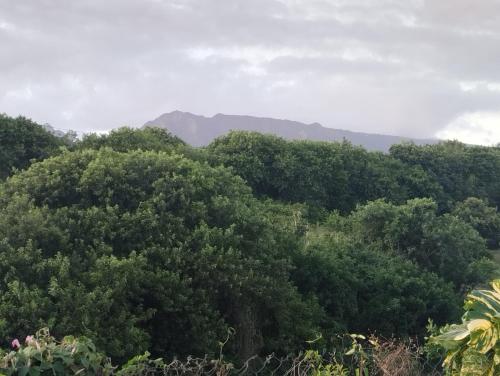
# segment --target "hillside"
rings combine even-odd
[[[174,134],[193,146],[206,146],[215,138],[225,134],[232,130],[242,130],[273,134],[290,140],[297,139],[301,140],[305,139],[316,141],[341,141],[345,139],[349,141],[354,145],[360,145],[371,151],[380,151],[387,152],[391,145],[407,141],[412,141],[418,145],[438,143],[438,139],[413,139],[397,136],[363,133],[324,127],[318,123],[307,124],[295,121],[247,116],[218,114],[212,117],[206,117],[186,112],[175,111],[162,115],[154,120],[147,122],[144,126],[155,126],[167,129]]]

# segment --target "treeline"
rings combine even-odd
[[[54,335],[85,335],[94,341],[99,349],[120,361],[148,350],[159,356],[212,355],[231,327],[236,331],[225,350],[242,360],[257,353],[292,353],[304,348],[305,342],[322,334],[326,340],[344,332],[375,333],[385,336],[424,335],[428,317],[441,324],[458,318],[464,293],[499,274],[487,248],[498,248],[500,230],[499,203],[500,148],[470,147],[454,142],[432,146],[396,145],[389,155],[369,152],[346,143],[292,142],[256,133],[234,132],[199,150],[160,129],[120,129],[103,136],[90,135],[72,142],[54,136],[28,119],[0,117],[1,176],[10,175],[0,187],[0,340],[4,346],[14,338],[22,338],[42,327],[49,327]]]
[[[411,198],[432,198],[437,202],[441,211],[449,211],[457,202],[472,197],[480,198],[494,206],[500,205],[500,148],[472,146],[453,141],[445,142],[437,145],[419,146],[412,144],[401,144],[392,146],[389,154],[370,152],[346,142],[334,143],[303,141],[289,141],[273,136],[247,132],[234,132],[215,140],[207,149],[217,162],[233,168],[236,173],[244,178],[257,195],[293,202],[305,202],[330,210],[336,209],[348,213],[361,203],[382,198],[394,203],[402,203]]]
[[[57,137],[42,126],[24,117],[12,118],[0,113],[0,180],[4,179],[15,171],[27,168],[33,160],[41,160],[57,153],[59,148],[65,145],[71,147],[71,143],[67,138]]]

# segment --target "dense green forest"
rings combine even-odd
[[[370,152],[350,144],[285,140],[278,137],[249,132],[231,132],[204,148],[194,148],[160,128],[118,129],[107,135],[88,135],[79,140],[57,137],[27,118],[13,118],[0,116],[0,244],[0,347],[8,347],[13,338],[23,338],[46,326],[56,338],[69,334],[88,337],[117,363],[147,351],[159,357],[216,355],[229,330],[233,334],[223,349],[231,358],[243,360],[255,354],[285,354],[301,352],[310,340],[322,336],[324,346],[330,346],[338,334],[357,333],[424,339],[429,318],[438,326],[459,319],[465,294],[500,276],[498,257],[500,245],[500,147],[471,146],[452,141],[430,146],[394,145],[388,154]]]

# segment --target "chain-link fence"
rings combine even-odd
[[[394,340],[377,341],[368,338],[369,345],[365,347],[357,341],[352,342],[341,350],[327,353],[321,353],[317,351],[308,351],[299,355],[279,356],[273,354],[264,357],[254,356],[242,364],[238,364],[225,360],[222,356],[218,359],[188,357],[184,360],[175,360],[168,362],[157,360],[138,361],[118,372],[119,376],[146,375],[168,375],[203,376],[208,375],[221,376],[238,375],[271,376],[304,376],[308,375],[321,376],[422,376],[437,376],[444,375],[441,365],[442,359],[436,358],[432,359],[427,356],[419,346],[410,342],[402,342]]]

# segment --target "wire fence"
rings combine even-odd
[[[258,376],[262,375],[291,376],[322,375],[340,376],[359,375],[404,376],[418,376],[422,375],[435,376],[445,375],[440,365],[434,363],[430,364],[421,363],[408,365],[404,360],[400,363],[395,362],[378,368],[371,366],[361,373],[352,368],[337,363],[329,364],[319,368],[318,364],[302,357],[279,357],[272,355],[264,358],[256,357],[249,360],[240,367],[236,367],[231,363],[227,363],[201,358],[189,358],[183,361],[176,360],[160,366],[144,365],[119,372],[119,376],[146,375],[175,375],[198,376],[212,375],[216,376],[237,375],[253,375]]]
[[[327,353],[320,353],[316,351],[308,351],[299,355],[279,356],[273,354],[263,357],[257,355],[238,365],[225,360],[222,356],[218,359],[188,357],[185,361],[176,359],[168,362],[157,360],[140,361],[118,372],[118,376],[146,375],[221,376],[239,375],[270,376],[352,376],[440,376],[445,374],[441,366],[442,358],[431,359],[423,352],[422,348],[408,342],[404,343],[392,340],[374,342],[369,348],[365,348],[357,342],[348,351],[344,349]]]

